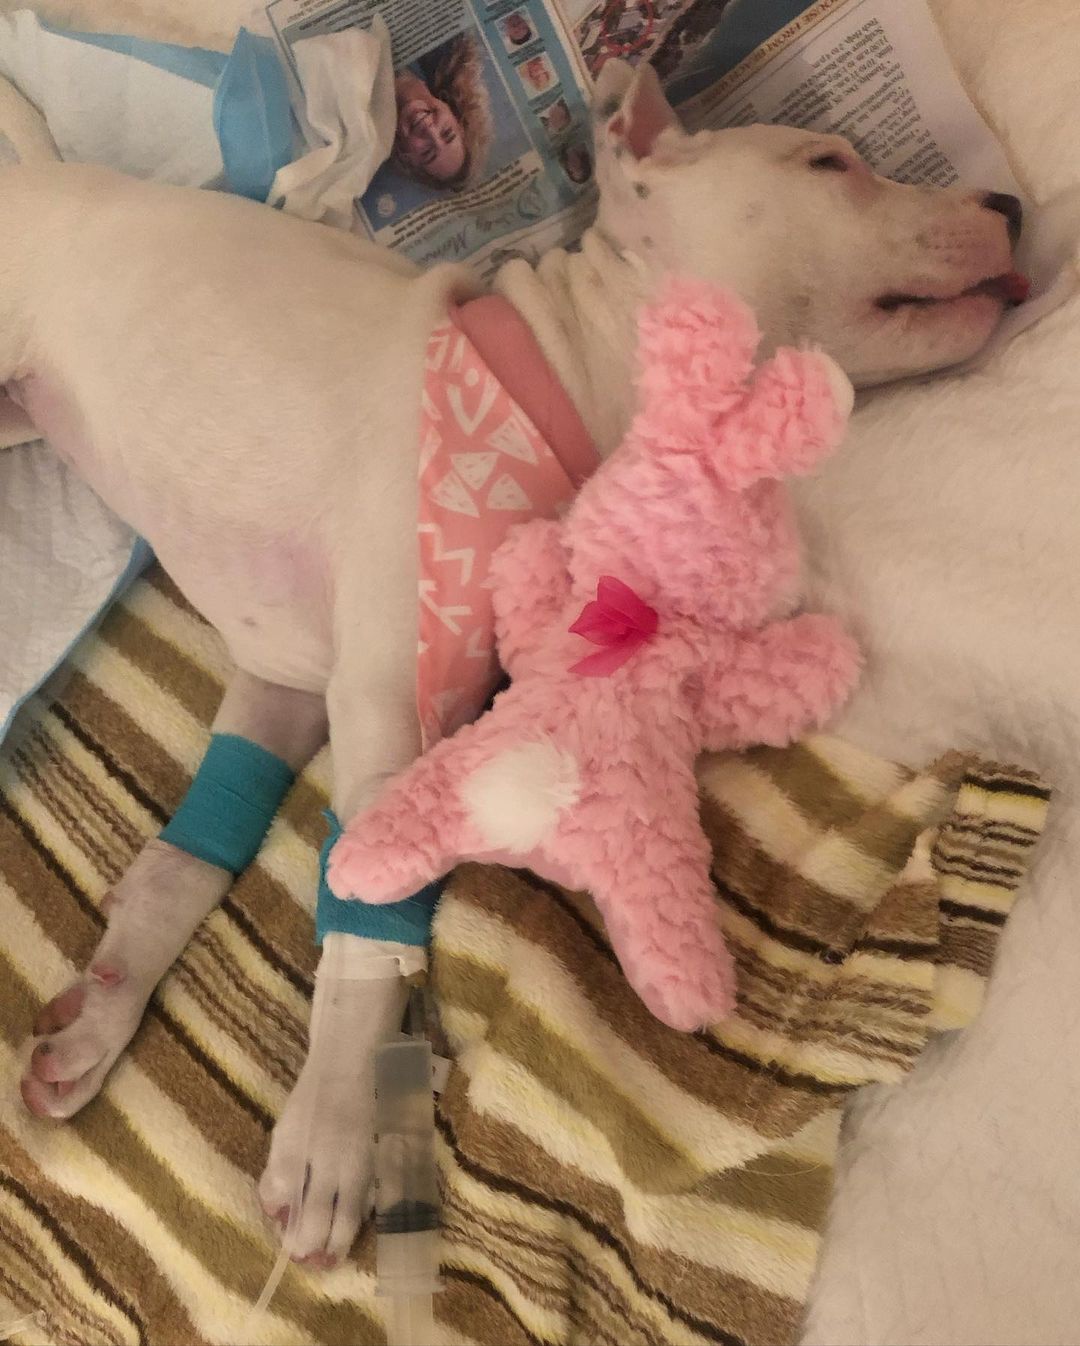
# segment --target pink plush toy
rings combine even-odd
[[[593,895],[626,976],[652,1012],[670,1026],[689,1031],[721,1018],[734,1007],[734,968],[719,927],[708,845],[700,827],[694,763],[701,750],[741,749],[754,744],[786,745],[827,719],[851,693],[861,661],[856,647],[833,617],[791,614],[799,597],[800,551],[783,475],[807,473],[838,444],[852,405],[851,385],[824,354],[783,350],[753,372],[759,334],[749,309],[728,293],[696,282],[677,282],[640,319],[640,410],[624,442],[583,488],[563,521],[531,521],[512,533],[493,560],[496,631],[501,660],[514,681],[486,715],[442,742],[391,783],[374,807],[350,823],[330,856],[327,879],[336,895],[386,903],[403,899],[464,859],[508,863]]]

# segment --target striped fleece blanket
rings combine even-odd
[[[682,1037],[653,1021],[621,979],[591,903],[519,872],[466,866],[456,874],[438,917],[433,982],[455,1065],[438,1114],[438,1143],[445,1195],[444,1284],[436,1309],[444,1342],[509,1346],[514,1343],[710,1343],[778,1346],[795,1341],[825,1216],[844,1098],[867,1083],[900,1081],[934,1032],[966,1024],[978,1007],[997,941],[1043,820],[1048,794],[1032,775],[954,756],[914,774],[823,736],[793,750],[710,759],[701,766],[703,822],[713,843],[719,907],[741,969],[739,1016],[712,1032]],[[35,705],[0,766],[0,1337],[24,1346],[198,1346],[202,1343],[375,1343],[385,1339],[368,1232],[350,1263],[328,1275],[290,1268],[266,1317],[252,1329],[245,1319],[275,1256],[253,1194],[272,1123],[301,1064],[314,963],[312,909],[328,764],[325,752],[296,784],[258,857],[171,972],[103,1095],[66,1126],[38,1123],[17,1104],[18,1048],[36,1011],[86,960],[102,931],[101,900],[143,841],[169,817],[197,764],[228,667],[219,642],[158,572],[150,572],[73,656],[63,687]]]

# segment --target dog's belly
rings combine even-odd
[[[330,582],[325,548],[315,539],[298,533],[224,543],[218,538],[188,542],[170,536],[155,548],[163,565],[188,600],[221,634],[236,665],[273,683],[314,692],[325,692],[332,668],[333,649]]]
[[[7,389],[54,451],[88,482],[108,506],[149,541],[163,566],[191,604],[222,634],[237,665],[273,682],[313,691],[325,691],[332,660],[331,607],[333,593],[326,545],[316,520],[307,516],[301,499],[294,520],[276,519],[272,528],[261,524],[257,488],[250,486],[253,495],[246,510],[235,509],[232,502],[209,501],[193,481],[162,470],[159,457],[127,451],[121,428],[107,451],[101,451],[87,430],[78,406],[57,378],[44,375],[17,380]],[[140,471],[150,457],[150,469]]]
[[[450,304],[476,288],[469,274],[445,265],[424,273],[373,245],[221,194],[165,188],[76,165],[19,174],[0,208],[0,232],[28,250],[11,297],[8,386],[43,435],[119,516],[145,536],[190,602],[221,632],[238,664],[270,680],[309,690],[324,690],[333,657],[355,664],[358,685],[373,664],[384,683],[415,657],[417,429],[426,342]],[[19,222],[47,208],[56,229],[28,241]],[[392,660],[385,649],[392,618],[401,629]]]

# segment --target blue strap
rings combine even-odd
[[[331,850],[342,834],[341,824],[333,813],[327,810],[324,814],[329,824],[329,834],[320,851],[320,872],[316,914],[316,942],[320,947],[327,933],[346,933],[362,938],[375,939],[422,947],[428,945],[435,910],[443,889],[443,879],[432,883],[410,898],[391,904],[370,904],[358,899],[339,900],[331,891],[326,880],[327,861]]]
[[[255,858],[278,809],[296,775],[285,761],[253,742],[237,735],[219,734],[212,737],[209,748],[177,812],[161,834],[161,839],[211,864],[235,874],[242,872]]]
[[[277,171],[294,159],[296,133],[285,75],[272,41],[241,28],[214,92],[213,119],[228,183],[233,193],[265,202]]]
[[[112,51],[214,90],[213,122],[229,187],[236,194],[265,202],[277,170],[291,162],[302,147],[292,112],[287,81],[273,41],[241,27],[228,56],[220,52],[150,41],[128,36],[64,30],[41,21],[42,30],[70,40]]]

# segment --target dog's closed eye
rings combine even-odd
[[[808,165],[811,169],[822,171],[828,171],[844,173],[848,172],[851,166],[849,162],[841,155],[837,153],[824,153],[809,160]]]

